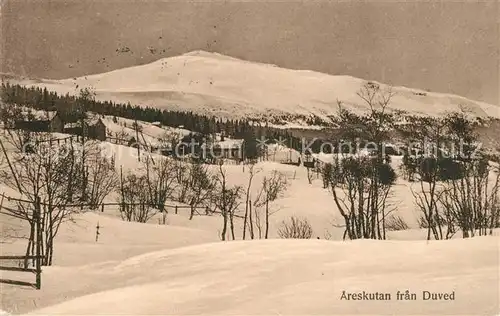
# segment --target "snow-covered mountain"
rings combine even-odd
[[[324,118],[337,112],[337,99],[353,110],[361,111],[366,109],[356,92],[368,81],[350,76],[337,76],[305,70],[289,70],[272,65],[246,61],[214,53],[196,51],[179,56],[162,59],[149,64],[116,70],[110,72],[62,80],[36,80],[27,83],[66,93],[74,94],[84,87],[93,87],[99,100],[109,100],[167,109],[181,109],[231,118],[243,117],[260,118],[291,114],[297,118],[303,115],[308,116],[312,114]],[[392,87],[396,94],[391,104],[392,108],[408,111],[413,114],[434,115],[441,115],[446,112],[464,109],[479,117],[500,117],[500,106],[472,100],[455,95],[431,92],[403,87]],[[379,83],[383,89],[384,84]]]

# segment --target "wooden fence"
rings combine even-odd
[[[206,206],[199,206],[195,208],[195,214],[200,216],[207,215],[217,214],[221,214],[221,212],[216,210],[211,209]],[[130,206],[143,205],[140,203],[123,203],[118,202],[114,203],[103,203],[99,205],[101,212],[104,212],[106,206],[124,206],[122,205]],[[188,205],[174,205],[166,204],[162,206],[166,209],[169,208],[174,210],[174,214],[179,214],[179,210],[191,210],[191,207]],[[66,205],[66,207],[89,207],[89,204],[76,204],[74,205]],[[242,216],[237,214],[233,214],[235,218],[245,218]]]
[[[7,279],[0,279],[0,283],[16,285],[25,286],[35,287],[37,290],[41,289],[41,275],[42,271],[41,266],[41,262],[44,257],[39,255],[29,256],[22,255],[20,256],[0,256],[0,261],[4,261],[8,260],[12,261],[14,260],[17,262],[21,261],[25,262],[29,260],[35,260],[35,268],[17,267],[0,265],[0,270],[7,271],[34,273],[36,276],[35,283],[33,283],[22,281]]]
[[[16,266],[10,266],[0,265],[0,270],[6,271],[32,273],[36,275],[35,283],[30,283],[30,282],[0,278],[0,283],[34,287],[37,289],[41,289],[41,276],[42,270],[41,268],[44,257],[41,253],[42,244],[41,205],[47,205],[41,202],[37,197],[34,202],[26,200],[10,197],[2,193],[0,204],[0,213],[9,214],[2,211],[3,202],[5,198],[10,201],[14,201],[34,204],[33,218],[35,221],[35,236],[34,234],[35,255],[14,255],[0,256],[0,261],[5,261],[9,260],[18,263],[22,260],[24,267]],[[201,216],[206,215],[221,214],[221,211],[211,209],[206,206],[195,207],[195,214]],[[191,210],[190,205],[174,205],[164,204],[164,208],[174,209],[174,214],[178,214],[179,210],[186,209]],[[58,206],[60,207],[77,207],[82,208],[91,206],[90,204],[84,203],[78,203],[76,204],[68,204]],[[123,206],[123,203],[103,203],[98,206],[103,213],[105,206]],[[30,260],[34,262],[34,267],[30,268],[27,264]],[[243,218],[243,216],[234,213],[233,217],[238,218]],[[99,226],[98,224],[96,235],[96,242],[99,234]],[[140,203],[124,203],[127,205],[140,205]]]
[[[35,236],[34,234],[35,255],[16,255],[0,256],[0,261],[5,261],[9,260],[19,263],[22,259],[24,267],[6,266],[0,264],[0,270],[7,271],[34,273],[36,276],[35,283],[8,279],[4,279],[0,278],[0,283],[34,287],[38,290],[41,289],[41,276],[42,270],[41,268],[44,257],[41,253],[42,241],[41,208],[39,199],[36,199],[35,203],[35,209],[33,214],[33,218],[35,221]],[[28,268],[27,264],[29,260],[35,261],[34,268]],[[3,193],[0,203],[0,210],[1,210],[5,196]]]

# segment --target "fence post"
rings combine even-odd
[[[36,231],[37,234],[36,239],[36,289],[41,289],[41,259],[42,261],[41,252],[42,235],[41,226],[41,213],[40,200],[38,196],[35,197]]]
[[[101,212],[104,212],[104,202],[101,206]]]
[[[98,242],[98,239],[100,234],[99,230],[100,228],[99,223],[98,221],[96,228],[96,236],[95,241]]]
[[[178,207],[176,204],[175,209],[175,214],[178,214]]]

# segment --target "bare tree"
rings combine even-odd
[[[412,193],[417,206],[424,216],[427,230],[427,239],[450,239],[455,233],[455,223],[447,209],[442,209],[440,203],[441,198],[444,191],[443,182],[443,168],[445,160],[443,154],[446,145],[450,138],[449,124],[445,118],[419,117],[414,117],[402,133],[413,140],[413,144],[416,145],[421,154],[419,157],[410,157],[416,167],[418,174],[418,189],[412,188]],[[448,157],[447,161],[452,161]],[[413,149],[409,147],[410,152]]]
[[[357,94],[363,102],[367,105],[369,110],[367,114],[359,115],[345,108],[339,103],[339,116],[334,118],[334,122],[339,128],[342,139],[349,141],[353,144],[363,142],[373,144],[377,150],[376,157],[355,156],[346,158],[342,158],[337,154],[337,160],[331,171],[323,174],[330,178],[327,182],[324,178],[324,183],[328,182],[336,205],[345,221],[345,231],[344,236],[353,239],[364,238],[385,239],[385,220],[391,188],[395,181],[396,174],[389,164],[384,152],[384,142],[390,138],[390,132],[393,127],[398,114],[394,112],[390,112],[388,108],[394,94],[390,88],[382,89],[378,84],[368,82]]]
[[[122,180],[120,192],[120,213],[123,220],[143,223],[147,222],[159,212],[156,209],[152,208],[149,193],[147,189],[147,178],[144,176],[140,176],[130,173]]]
[[[269,218],[273,213],[270,208],[270,203],[276,200],[282,193],[286,191],[287,187],[287,180],[284,174],[274,170],[270,177],[264,177],[260,191],[254,203],[254,207],[264,207],[265,213],[265,223],[264,238],[267,239],[269,234]],[[258,217],[260,215],[255,215]]]
[[[278,234],[280,238],[297,239],[311,239],[313,232],[312,228],[307,219],[302,219],[295,217],[291,217],[289,221],[282,221],[281,227],[278,230]]]
[[[335,202],[345,222],[345,230],[344,239],[346,236],[350,239],[369,238],[374,239],[385,239],[385,217],[389,212],[388,208],[389,206],[388,199],[391,189],[396,177],[394,170],[387,165],[379,163],[376,158],[364,157],[350,157],[342,160],[335,166],[330,181],[331,191]]]
[[[165,206],[166,201],[172,198],[177,185],[176,181],[176,164],[172,159],[166,158],[157,159],[153,166],[153,160],[147,156],[144,164],[146,169],[147,189],[149,193],[151,205],[162,212],[166,211]]]
[[[87,200],[91,209],[97,209],[99,205],[101,205],[106,197],[117,189],[119,184],[119,178],[115,168],[114,161],[103,156],[101,148],[93,144],[85,151],[86,155],[85,179],[88,181],[87,186]]]
[[[332,163],[327,163],[323,165],[322,172],[323,188],[325,189],[329,187],[329,182],[333,175],[333,167]]]
[[[83,175],[81,165],[83,163],[73,147],[64,145],[58,146],[53,134],[30,133],[31,146],[29,152],[25,152],[26,144],[17,143],[18,137],[8,138],[8,142],[12,145],[13,150],[9,155],[3,143],[0,139],[2,151],[10,168],[1,171],[0,179],[5,184],[21,193],[22,201],[18,201],[16,207],[9,209],[6,214],[27,221],[30,226],[30,235],[27,250],[27,255],[34,255],[35,225],[35,207],[40,206],[40,219],[42,223],[42,243],[44,255],[43,265],[51,265],[54,251],[54,240],[63,222],[72,220],[74,214],[78,212],[78,208],[68,206],[72,197],[70,192],[82,184]],[[18,131],[10,135],[22,133]]]
[[[419,190],[411,189],[416,205],[423,214],[427,225],[427,240],[430,240],[431,234],[436,240],[444,238],[443,231],[443,214],[440,214],[439,203],[440,198],[443,191],[440,183],[439,182],[439,170],[436,159],[430,158],[421,158],[419,165],[420,173],[418,181],[419,185]],[[453,231],[451,226],[452,222],[448,222],[449,232]]]
[[[440,202],[448,217],[452,218],[461,231],[464,238],[487,234],[499,225],[500,185],[500,168],[497,162],[489,161],[489,157],[484,155],[477,144],[477,136],[475,132],[475,124],[465,116],[465,113],[452,113],[445,118],[448,130],[447,134],[454,148],[459,148],[460,152],[455,157],[455,163],[460,168],[454,168],[453,173],[461,175],[453,177],[444,177],[443,191]],[[443,165],[441,169],[456,165]]]
[[[188,170],[189,174],[188,174],[190,186],[187,195],[187,202],[190,206],[190,220],[192,219],[196,211],[199,206],[205,206],[209,204],[213,193],[215,184],[213,176],[211,175],[206,166],[198,163],[194,163],[190,165]]]
[[[192,185],[193,178],[191,175],[191,167],[186,163],[177,159],[176,163],[175,174],[175,180],[177,184],[176,196],[176,200],[182,203],[187,203],[188,194]]]
[[[248,227],[250,238],[254,240],[254,225],[252,213],[252,206],[251,191],[253,179],[255,175],[262,170],[255,170],[255,164],[250,164],[249,171],[249,177],[245,195],[246,199],[245,202],[245,209],[243,233],[242,239],[245,240],[246,236],[247,227]]]
[[[390,138],[390,132],[394,125],[395,119],[401,115],[397,112],[389,112],[389,106],[395,94],[390,86],[383,89],[377,84],[368,81],[360,90],[357,94],[362,101],[368,106],[369,110],[368,115],[356,118],[356,115],[347,111],[339,104],[341,111],[341,117],[355,118],[354,120],[348,119],[343,121],[344,124],[348,122],[357,126],[349,126],[354,128],[355,136],[376,143],[378,150],[378,156],[384,159],[382,150],[384,141]]]
[[[217,185],[213,198],[216,206],[220,211],[222,216],[223,221],[223,225],[221,234],[221,238],[223,241],[226,240],[226,236],[228,229],[228,224],[231,234],[232,240],[235,240],[234,219],[234,214],[239,206],[239,200],[241,197],[243,191],[241,186],[229,186],[227,182],[226,176],[226,172],[223,167],[222,162],[219,166],[219,171],[216,179]]]

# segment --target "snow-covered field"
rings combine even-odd
[[[105,73],[61,80],[47,80],[25,81],[24,84],[44,87],[62,93],[78,94],[78,88],[90,87],[95,89],[98,99],[149,106],[165,109],[189,110],[194,112],[231,118],[240,117],[269,118],[274,115],[297,114],[308,116],[312,114],[324,118],[337,112],[337,100],[341,101],[353,111],[362,111],[368,108],[362,104],[357,92],[367,81],[349,76],[336,76],[305,70],[291,70],[277,67],[273,65],[250,62],[214,53],[196,51],[179,56],[162,59],[149,64],[117,70]],[[424,91],[403,87],[393,87],[395,94],[390,107],[419,115],[441,115],[446,112],[464,109],[476,116],[500,118],[499,106],[471,100],[455,95]],[[289,122],[290,126],[305,125],[301,122]]]
[[[4,303],[16,300],[19,311],[33,310],[34,305],[41,307],[32,314],[53,315],[296,315],[493,315],[499,311],[498,266],[498,238],[485,237],[467,240],[456,240],[436,242],[412,241],[369,241],[341,242],[321,240],[282,240],[222,242],[155,251],[151,248],[142,248],[144,254],[124,259],[111,259],[82,264],[76,267],[56,266],[44,269],[43,280],[44,288],[40,291],[4,288],[2,292]],[[388,293],[391,300],[347,300],[348,294],[363,293]],[[424,292],[452,294],[453,300],[444,301],[424,300]],[[414,301],[398,300],[397,293],[407,291],[417,294]],[[83,257],[85,252],[75,247],[72,252],[69,247],[65,255]]]

